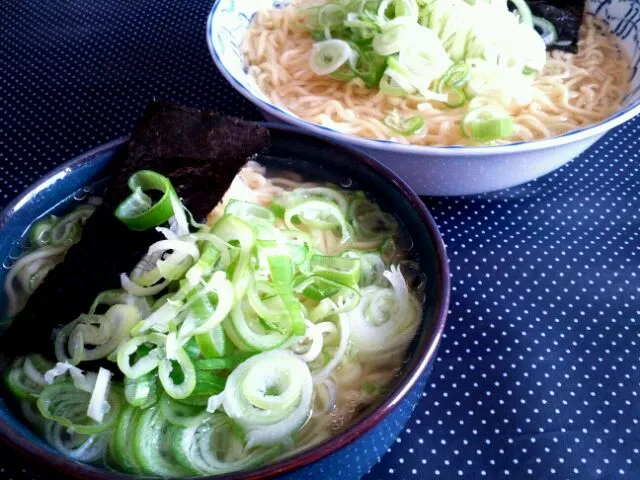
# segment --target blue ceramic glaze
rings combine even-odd
[[[369,408],[358,422],[339,435],[308,451],[253,471],[214,477],[218,479],[259,479],[281,475],[290,480],[341,478],[354,479],[361,477],[373,466],[395,440],[408,419],[422,392],[436,352],[444,326],[449,296],[449,275],[444,245],[433,220],[420,200],[398,177],[366,155],[299,132],[292,128],[268,125],[272,135],[272,146],[268,153],[256,159],[272,171],[285,170],[297,172],[308,178],[328,181],[364,191],[383,208],[396,214],[408,235],[413,240],[411,249],[428,279],[422,325],[411,346],[402,369],[388,396]],[[104,185],[104,173],[109,163],[123,143],[121,139],[80,156],[59,168],[31,187],[0,214],[0,227],[3,233],[0,243],[0,259],[7,262],[17,255],[24,243],[23,236],[32,222],[46,213],[68,209],[88,192],[99,193]],[[132,479],[129,475],[110,472],[63,457],[21,423],[0,397],[0,438],[35,459],[69,477],[98,480]],[[0,269],[0,282],[4,282],[7,268]]]

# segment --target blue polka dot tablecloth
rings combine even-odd
[[[404,432],[366,479],[640,479],[640,300],[640,168],[638,162],[640,120],[622,126],[564,168],[537,181],[504,192],[465,198],[426,199],[447,243],[452,273],[452,303],[446,331],[428,386]],[[205,22],[212,0],[3,0],[0,4],[0,207],[48,170],[80,153],[127,133],[150,98],[167,99],[256,120],[259,114],[227,85],[216,72],[205,45]],[[0,479],[53,478],[0,446]]]

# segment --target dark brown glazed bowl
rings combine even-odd
[[[448,310],[450,284],[448,265],[444,244],[434,221],[419,197],[394,173],[362,152],[336,144],[285,126],[266,124],[271,130],[273,144],[269,152],[257,160],[268,168],[294,171],[310,177],[364,190],[386,210],[394,213],[412,240],[411,251],[416,257],[427,282],[422,324],[406,355],[404,364],[386,396],[363,412],[358,421],[340,434],[309,450],[254,470],[219,476],[215,479],[261,479],[279,477],[292,480],[315,479],[359,478],[375,464],[401,431],[421,395],[436,355]],[[48,212],[68,209],[73,202],[94,189],[98,189],[106,167],[126,139],[119,139],[82,155],[61,166],[29,188],[0,213],[0,258],[5,262],[0,273],[0,282],[4,281],[9,259],[16,256],[22,236],[33,221]],[[9,445],[46,468],[50,478],[53,472],[65,478],[77,478],[93,480],[109,480],[142,478],[109,471],[64,457],[28,428],[8,407],[4,399],[0,397],[0,438]],[[0,299],[0,313],[5,310]]]

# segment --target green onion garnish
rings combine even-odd
[[[416,115],[404,120],[401,119],[397,113],[390,113],[384,119],[384,124],[393,131],[404,136],[410,136],[422,133],[425,125],[424,118],[420,115]]]
[[[120,289],[101,291],[87,311],[58,330],[54,343],[56,365],[35,354],[16,361],[7,371],[4,382],[23,407],[37,404],[38,412],[29,413],[29,420],[53,447],[79,461],[94,462],[107,457],[111,467],[139,476],[149,475],[173,478],[190,474],[215,475],[254,467],[282,454],[311,416],[324,413],[315,407],[314,391],[321,383],[328,387],[327,413],[335,406],[344,362],[379,362],[382,357],[400,360],[421,319],[419,302],[394,261],[398,222],[362,191],[348,191],[329,184],[310,186],[302,184],[278,194],[267,206],[239,200],[228,202],[223,215],[211,226],[188,221],[168,178],[150,171],[135,173],[129,184],[133,192],[118,209],[120,218],[133,228],[141,229],[176,219],[156,229],[165,239],[154,242],[131,272],[122,272]],[[67,238],[72,225],[80,225],[92,209],[80,209],[60,219],[49,219],[35,228],[34,238],[49,250],[42,232],[61,225],[56,239]],[[421,118],[397,123],[407,131],[418,131],[424,122]],[[362,391],[377,396],[385,385],[363,381]],[[101,367],[97,373],[80,369],[99,359],[119,373]],[[393,5],[381,12],[387,19]],[[148,195],[156,189],[162,198]]]
[[[485,119],[480,118],[467,122],[463,121],[463,131],[468,137],[481,142],[487,142],[509,137],[513,132],[513,121],[512,117],[505,117]]]
[[[174,213],[172,198],[177,199],[177,195],[174,190],[169,179],[155,172],[146,170],[137,172],[129,178],[128,185],[133,193],[118,206],[115,212],[116,217],[133,230],[145,230],[165,223]],[[154,204],[151,199],[145,192],[150,190],[162,192],[162,197]]]

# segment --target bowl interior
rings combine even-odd
[[[221,72],[239,92],[266,112],[278,118],[332,137],[354,140],[358,137],[339,133],[324,126],[316,125],[273,103],[257,86],[245,66],[241,47],[246,32],[256,12],[273,8],[280,8],[288,4],[290,0],[217,0],[211,11],[207,28],[207,41],[214,60]],[[626,0],[587,0],[586,11],[603,21],[608,27],[611,33],[618,38],[621,46],[630,60],[631,70],[630,87],[618,112],[596,124],[568,132],[554,138],[569,137],[619,118],[635,114],[640,106],[640,75],[637,68],[640,61],[640,33],[631,19],[635,17],[637,8],[635,2]],[[362,146],[377,148],[398,144],[387,140],[359,139],[354,142]],[[440,150],[465,148],[468,152],[471,147],[420,147],[421,149],[432,148]],[[534,143],[541,143],[546,140],[542,140]],[[484,152],[488,147],[483,147]]]
[[[435,224],[418,198],[397,177],[368,157],[360,156],[349,150],[306,135],[292,134],[292,130],[286,127],[273,127],[272,132],[272,149],[257,160],[269,169],[297,172],[310,179],[328,181],[346,187],[363,190],[384,209],[395,214],[411,239],[408,249],[428,279],[421,327],[407,353],[404,365],[388,395],[364,411],[357,422],[343,433],[310,451],[304,464],[347,444],[375,424],[398,403],[433,359],[442,331],[448,303],[449,283],[447,263],[443,245]],[[0,215],[0,227],[6,234],[0,240],[0,259],[4,260],[4,266],[0,271],[0,282],[4,282],[8,268],[26,244],[24,237],[29,225],[38,218],[49,213],[67,210],[88,195],[100,193],[104,184],[104,170],[124,140],[97,149],[68,163],[29,189]],[[132,478],[125,475],[108,475],[96,468],[62,457],[25,426],[10,409],[4,399],[0,398],[0,436],[25,452],[34,454],[68,472],[78,474],[91,474],[93,478]],[[300,463],[300,455],[263,468],[261,472],[277,468],[293,468]],[[0,312],[4,312],[4,306],[0,304]],[[241,478],[232,476],[223,478]]]

